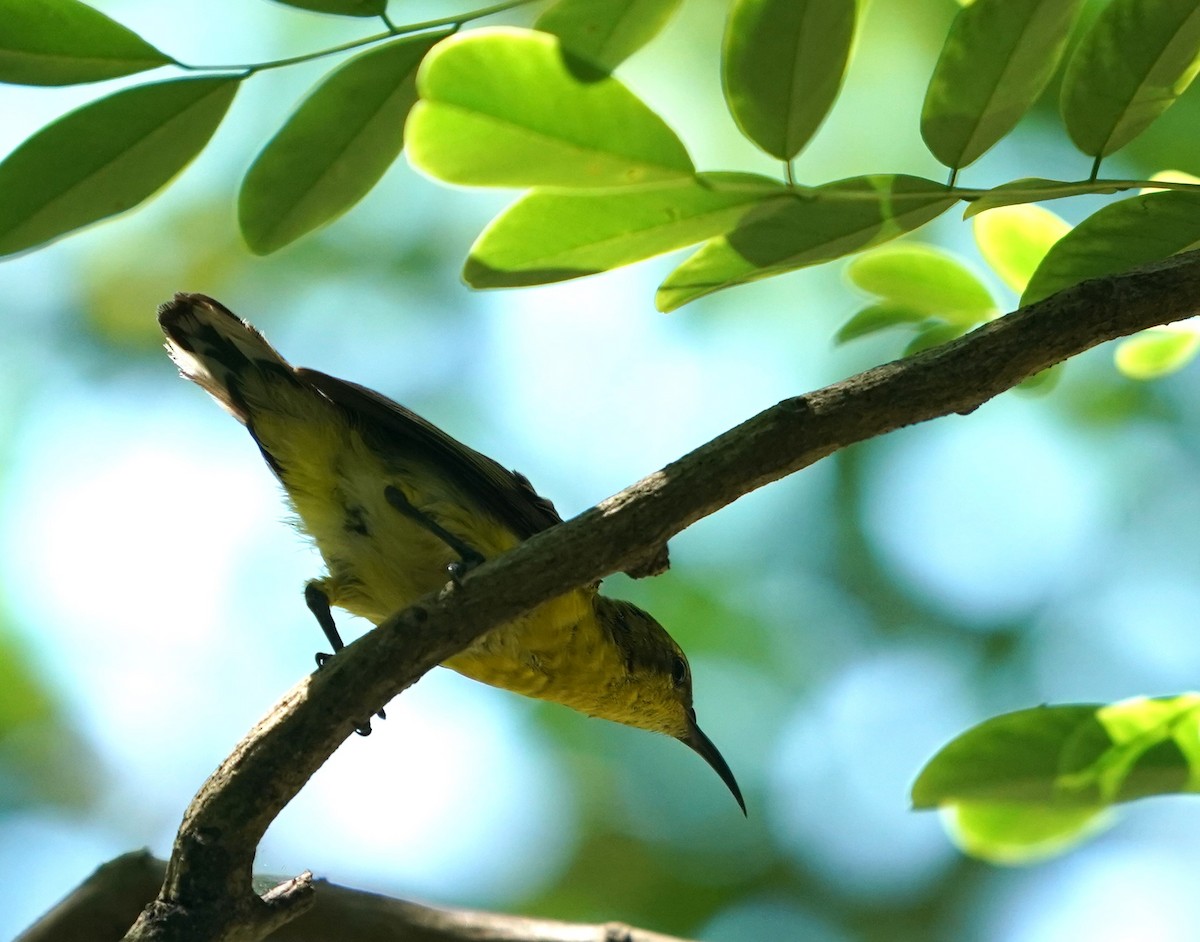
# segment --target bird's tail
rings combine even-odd
[[[251,426],[255,400],[263,387],[280,382],[300,385],[293,369],[266,340],[261,333],[215,300],[200,294],[179,293],[158,309],[158,320],[167,338],[166,349],[183,376],[201,386],[224,408],[245,425]]]

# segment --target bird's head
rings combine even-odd
[[[594,597],[597,618],[624,657],[625,674],[622,682],[612,687],[605,703],[604,717],[629,725],[667,734],[686,744],[704,759],[728,787],[745,814],[745,804],[735,777],[717,748],[698,725],[693,705],[692,677],[688,660],[680,647],[652,616],[631,603],[598,595]]]

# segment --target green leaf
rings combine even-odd
[[[0,0],[0,83],[55,86],[100,81],[152,69],[174,61],[122,25],[78,0]]]
[[[1050,803],[1061,801],[1071,805],[1070,795],[1061,793],[1058,784],[1063,750],[1082,725],[1096,723],[1095,714],[1102,704],[1079,704],[1038,707],[1009,713],[988,719],[958,736],[939,751],[922,770],[912,788],[912,801],[915,809],[923,810],[961,802],[1019,802]]]
[[[1038,372],[1019,383],[1015,388],[1018,392],[1032,396],[1039,396],[1047,394],[1056,388],[1062,376],[1067,364],[1062,362]]]
[[[996,862],[1017,863],[1048,856],[1093,833],[1108,822],[1107,806],[1148,796],[1200,791],[1200,694],[1162,698],[1136,698],[1109,705],[1089,704],[1034,708],[992,718],[957,737],[930,761],[912,788],[915,808],[943,807],[953,837],[967,852]]]
[[[54,806],[76,810],[87,808],[103,790],[99,783],[103,777],[93,747],[71,727],[60,702],[35,665],[37,660],[4,624],[0,621],[0,767],[3,771],[4,788],[0,790],[0,815],[9,815],[18,810],[39,810]]]
[[[1079,42],[1065,70],[1060,99],[1060,109],[1073,143],[1088,156],[1102,157],[1121,148],[1163,113],[1189,85],[1200,68],[1200,2],[1196,0],[1110,0]]]
[[[573,53],[607,70],[613,69],[656,36],[679,8],[681,0],[559,0],[539,15],[533,28],[558,36],[563,45]]]
[[[1114,362],[1119,371],[1132,379],[1141,380],[1156,379],[1178,371],[1191,362],[1200,350],[1200,335],[1194,322],[1185,323],[1149,329],[1130,336],[1119,343],[1114,352]]]
[[[942,345],[958,338],[964,334],[967,328],[960,324],[946,323],[932,317],[906,346],[903,352],[903,356],[909,356]]]
[[[1039,97],[1052,76],[1061,57],[1082,0],[977,0],[957,13],[927,90],[921,117],[922,138],[937,159],[955,170],[969,165],[1006,135]]]
[[[1029,864],[1057,855],[1108,827],[1115,818],[1104,808],[1080,808],[1036,807],[1020,804],[990,803],[963,803],[944,809],[943,820],[953,841],[968,855],[993,863],[1006,865]]]
[[[1022,305],[1027,305],[1087,279],[1120,272],[1200,246],[1200,193],[1185,191],[1167,191],[1150,193],[1128,198],[1104,207],[1080,223],[1052,247],[1034,274],[1021,299]]]
[[[975,217],[973,228],[975,240],[986,262],[1012,290],[1020,294],[1024,292],[1035,271],[1050,250],[1071,228],[1060,216],[1038,205],[1011,205],[991,210]]]
[[[464,280],[476,289],[550,283],[597,273],[700,242],[730,229],[753,207],[784,197],[787,191],[776,181],[748,174],[716,173],[659,185],[603,191],[532,190],[492,221],[473,245],[464,270]]]
[[[937,316],[948,322],[968,327],[996,316],[997,308],[989,290],[969,268],[948,252],[926,245],[912,242],[878,249],[858,256],[847,267],[847,274],[851,282],[864,291],[877,295],[899,306]]]
[[[964,213],[965,219],[998,207],[1044,201],[1079,195],[1108,194],[1137,188],[1139,184],[1117,185],[1104,184],[1095,181],[1068,182],[1035,178],[1023,178],[995,187],[969,202]]]
[[[220,77],[177,80],[129,88],[84,106],[37,132],[0,163],[0,236],[0,254],[8,254],[35,246],[78,228],[136,206],[166,184],[202,150],[224,116],[240,83],[238,78]]]
[[[1064,750],[1064,770],[1059,783],[1076,794],[1089,795],[1108,803],[1129,801],[1148,796],[1197,790],[1196,747],[1197,716],[1200,712],[1200,694],[1184,694],[1174,697],[1154,698],[1138,697],[1101,707],[1096,712],[1097,723],[1081,727]]]
[[[893,302],[881,302],[862,308],[842,325],[835,336],[835,343],[840,344],[884,330],[899,326],[911,326],[922,323],[930,317],[927,311],[915,310]]]
[[[379,46],[350,60],[325,77],[258,156],[245,177],[238,200],[239,222],[248,245],[257,254],[269,254],[346,211],[368,193],[401,151],[405,118],[416,100],[415,73],[425,53],[449,31],[406,38]]]
[[[446,182],[487,186],[528,187],[532,186],[601,187],[662,182],[691,176],[695,170],[684,146],[663,120],[620,82],[563,49],[556,38],[545,33],[509,28],[492,28],[461,33],[439,44],[426,58],[417,78],[420,100],[411,112],[406,130],[406,147],[410,162],[419,169]]]
[[[728,107],[742,133],[767,153],[785,162],[795,157],[817,131],[839,92],[854,36],[857,0],[734,0],[724,37],[722,67],[724,93]]]
[[[387,5],[387,0],[275,0],[275,2],[301,9],[338,15],[360,17],[368,17],[379,16],[385,12]]]
[[[1134,698],[1109,705],[1087,704],[1036,707],[994,717],[963,733],[940,750],[920,774],[911,791],[914,808],[922,809],[961,803],[1025,804],[1054,807],[1095,807],[1152,795],[1200,791],[1200,694],[1189,693],[1165,698]]]
[[[957,201],[950,188],[918,177],[885,174],[857,177],[799,191],[795,199],[751,210],[730,234],[709,241],[668,276],[657,292],[656,303],[665,312],[721,289],[838,258],[890,240],[937,217]]]

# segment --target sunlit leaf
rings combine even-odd
[[[1156,379],[1178,371],[1191,362],[1200,350],[1200,333],[1195,323],[1180,324],[1154,328],[1134,334],[1118,343],[1114,351],[1114,362],[1119,371],[1132,379],[1143,380]]]
[[[275,2],[302,9],[345,16],[366,17],[380,16],[386,9],[388,0],[275,0]]]
[[[996,208],[975,217],[973,227],[975,240],[985,261],[1011,289],[1019,294],[1024,292],[1033,274],[1053,245],[1059,241],[1071,228],[1061,217],[1044,207],[1029,204]]]
[[[956,169],[969,165],[1006,135],[1039,97],[1052,76],[1061,57],[1082,0],[977,0],[957,13],[928,87],[921,115],[921,133],[932,154],[945,165]]]
[[[1078,149],[1091,156],[1101,157],[1120,149],[1164,112],[1190,84],[1200,67],[1200,0],[1109,0],[1075,48],[1064,74],[1060,103],[1067,130]]]
[[[988,803],[965,803],[951,806],[943,810],[943,819],[952,840],[965,852],[976,858],[1003,865],[1030,864],[1060,854],[1112,824],[1114,817],[1106,808],[1039,807],[1020,804]]]
[[[656,36],[679,8],[681,0],[559,0],[540,14],[534,24],[534,28],[558,36],[564,46],[576,54],[606,69],[614,68]]]
[[[1151,175],[1150,180],[1156,182],[1164,182],[1183,183],[1193,185],[1200,185],[1200,177],[1188,173],[1184,171],[1172,169],[1158,171]],[[1152,187],[1145,187],[1139,192],[1152,192],[1158,188]]]
[[[426,51],[449,33],[444,32],[401,39],[363,53],[334,70],[314,90],[258,156],[245,177],[239,197],[239,221],[249,247],[260,255],[272,252],[346,211],[368,193],[401,151],[405,118],[416,99],[415,73]]]
[[[240,83],[238,78],[220,77],[177,80],[128,88],[69,113],[24,142],[0,164],[0,255],[29,248],[137,205],[165,185],[201,151],[223,118]]]
[[[767,153],[781,160],[790,160],[807,144],[826,116],[840,89],[854,34],[857,0],[734,0],[724,38],[722,70],[725,99],[740,130]]]
[[[668,311],[718,290],[841,257],[881,243],[915,229],[946,211],[957,199],[946,186],[925,179],[900,175],[876,175],[852,178],[801,191],[799,195],[789,201],[752,210],[729,235],[710,240],[666,278],[655,298],[660,310]]]
[[[1146,796],[1196,791],[1200,776],[1189,764],[1195,757],[1195,751],[1176,739],[1177,732],[1194,741],[1200,707],[1200,694],[1183,694],[1178,696],[1158,698],[1137,697],[1104,706],[1096,711],[1097,724],[1082,725],[1065,747],[1061,785],[1080,795],[1088,794],[1108,803],[1129,801]]]
[[[691,245],[731,229],[747,211],[786,192],[779,182],[748,174],[716,173],[654,186],[595,191],[533,190],[508,208],[486,228],[472,248],[463,275],[468,284],[480,288],[549,283],[596,273]]]
[[[840,344],[884,330],[899,326],[912,326],[926,321],[929,317],[928,311],[915,310],[893,302],[880,302],[861,309],[842,325],[835,336],[835,343]]]
[[[886,299],[900,306],[938,316],[949,322],[971,326],[996,314],[996,306],[989,290],[969,268],[948,252],[923,244],[910,242],[877,249],[856,257],[847,267],[847,274],[852,283],[863,290]]]
[[[1200,246],[1200,193],[1188,191],[1163,191],[1131,197],[1104,207],[1080,223],[1052,247],[1030,281],[1021,299],[1023,305],[1032,303],[1086,279],[1120,272]]]
[[[413,166],[446,182],[493,186],[615,186],[665,181],[691,176],[694,168],[682,143],[661,118],[616,79],[564,50],[554,36],[536,31],[498,28],[469,31],[442,42],[427,56],[417,76],[420,100],[411,112],[406,131],[406,149]]]
[[[63,85],[99,81],[135,73],[171,63],[171,59],[124,26],[78,0],[0,0],[0,82],[34,85]]]

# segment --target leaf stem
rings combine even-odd
[[[318,51],[266,62],[231,65],[195,65],[178,63],[181,68],[191,71],[244,71],[247,75],[309,61],[351,50],[382,41],[393,36],[392,32],[383,32]]]
[[[198,65],[176,62],[179,67],[188,71],[217,71],[221,72],[240,71],[247,75],[314,60],[380,42],[398,35],[411,34],[440,28],[451,27],[456,30],[467,23],[528,4],[534,0],[506,0],[465,13],[399,26],[395,25],[385,14],[381,14],[382,21],[388,26],[388,31],[312,52],[261,63],[226,65]]]

